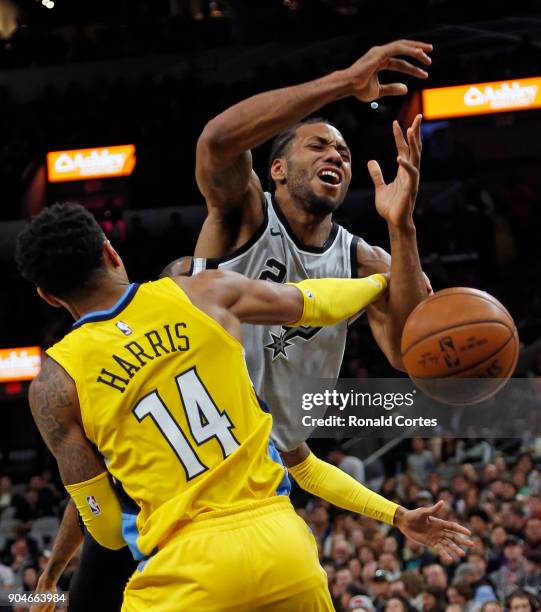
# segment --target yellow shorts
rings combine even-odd
[[[328,612],[334,610],[328,589],[326,575],[319,562],[316,543],[305,522],[295,513],[288,497],[279,496],[253,504],[241,511],[213,513],[197,520],[181,530],[139,570],[135,571],[125,590],[122,612]]]

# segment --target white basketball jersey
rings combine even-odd
[[[331,327],[317,328],[304,326],[295,328],[244,324],[242,331],[248,369],[258,396],[268,405],[274,420],[273,437],[279,450],[292,450],[307,438],[307,428],[300,425],[300,406],[290,406],[290,385],[301,377],[338,378],[346,343],[347,321]],[[265,219],[255,235],[244,245],[226,257],[210,259],[194,258],[192,274],[207,269],[218,268],[235,271],[251,278],[283,282],[296,282],[309,278],[340,278],[357,276],[357,243],[359,239],[334,222],[329,237],[323,247],[310,247],[299,243],[282,212],[269,193],[265,193],[266,202]]]

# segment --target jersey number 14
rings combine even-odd
[[[195,368],[193,368],[175,377],[181,401],[192,436],[198,446],[214,438],[218,441],[221,447],[224,459],[236,450],[240,446],[231,431],[233,425],[225,412],[219,410],[198,375]],[[133,413],[139,422],[148,417],[152,419],[169,444],[181,463],[185,471],[188,481],[206,471],[208,467],[204,465],[193,449],[180,427],[163,401],[156,389],[139,401],[133,409]]]

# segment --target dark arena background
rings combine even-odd
[[[206,122],[229,106],[259,92],[304,82],[351,64],[372,46],[403,37],[434,44],[428,81],[407,78],[409,95],[366,104],[347,97],[318,111],[341,130],[353,153],[352,184],[335,220],[370,243],[389,248],[386,224],[377,215],[366,161],[377,158],[387,179],[396,173],[396,152],[390,125],[395,118],[408,125],[416,112],[424,112],[421,185],[414,214],[422,265],[435,290],[463,285],[486,290],[503,302],[515,320],[522,345],[515,378],[529,378],[534,389],[541,374],[541,2],[537,0],[414,0],[402,3],[385,0],[185,0],[69,2],[65,0],[0,0],[0,467],[0,593],[33,591],[49,556],[67,498],[54,461],[34,425],[27,401],[29,380],[38,373],[42,352],[70,330],[69,314],[42,303],[33,287],[19,276],[14,260],[15,238],[32,216],[57,201],[77,201],[92,212],[125,262],[131,281],[154,280],[169,261],[191,254],[207,210],[194,178],[195,144]],[[459,562],[449,563],[390,527],[334,507],[293,487],[292,501],[315,535],[336,610],[463,612],[540,609],[541,599],[541,431],[539,426],[505,438],[415,437],[314,439],[309,444],[319,457],[343,466],[359,481],[409,509],[445,500],[444,515],[471,528],[475,547]],[[350,328],[341,376],[353,378],[405,376],[393,370],[373,340],[365,316]],[[428,89],[461,86],[479,96],[470,106],[444,98],[430,106]],[[265,178],[269,145],[254,151],[254,169]],[[58,583],[66,592],[79,560],[76,554]],[[520,607],[507,598],[518,589],[527,594]],[[498,103],[492,106],[486,83]]]

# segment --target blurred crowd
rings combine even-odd
[[[65,505],[66,499],[65,491],[57,479],[57,475],[47,469],[33,476],[28,481],[14,484],[9,476],[4,474],[0,475],[0,609],[7,610],[7,594],[35,590],[38,578],[47,563],[58,528],[61,514]],[[76,557],[66,570],[59,585],[62,590],[67,590],[71,576],[78,562]]]
[[[298,512],[308,523],[318,542],[321,563],[327,573],[333,601],[338,612],[353,610],[371,612],[496,612],[504,610],[528,612],[541,608],[541,447],[535,452],[520,448],[518,441],[513,449],[508,441],[463,440],[435,438],[428,440],[413,438],[409,452],[403,454],[403,471],[385,479],[381,488],[382,494],[407,508],[427,507],[439,500],[445,501],[441,518],[457,521],[471,529],[474,546],[460,562],[450,562],[433,551],[404,537],[396,528],[380,524],[371,519],[341,511],[320,500],[312,499],[298,506]],[[338,466],[346,459],[342,454]]]

